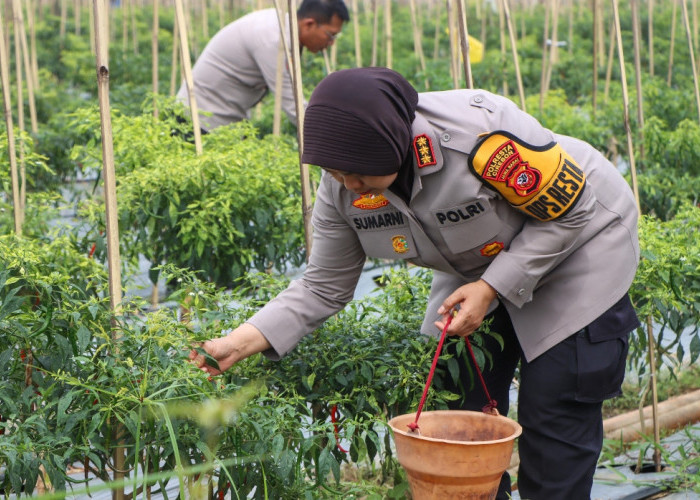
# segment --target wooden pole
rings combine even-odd
[[[178,56],[179,48],[179,29],[176,21],[173,28],[173,43],[171,61],[170,93],[169,94],[171,97],[174,96],[177,90],[177,80],[179,72],[179,60]]]
[[[559,62],[558,49],[558,29],[559,7],[559,0],[552,0],[552,8],[551,19],[552,23],[551,46],[549,52],[549,63],[547,69],[545,80],[545,92],[548,92],[551,84],[551,78],[553,67]]]
[[[190,56],[185,17],[182,0],[175,0],[176,14],[176,20],[178,27],[179,34],[180,56],[189,100],[189,104],[194,136],[195,146],[195,150],[198,155],[202,153],[202,147],[201,130],[199,122],[198,108],[194,91],[194,86],[192,74]]]
[[[630,6],[632,13],[633,44],[634,48],[634,56],[635,78],[637,97],[637,109],[638,131],[642,139],[640,150],[640,158],[643,158],[643,130],[644,124],[643,101],[643,92],[641,76],[641,47],[640,36],[641,28],[639,18],[639,9],[638,0],[630,0]]]
[[[31,71],[34,87],[38,92],[40,85],[38,71],[38,62],[36,42],[35,10],[36,4],[34,0],[27,0],[27,18],[30,34],[30,51]]]
[[[688,40],[691,65],[694,81],[694,88],[698,113],[700,119],[700,93],[698,83],[698,76],[692,40],[690,30],[686,0],[681,0],[684,24]]]
[[[499,27],[500,54],[501,58],[502,64],[505,68],[507,58],[506,53],[506,26],[503,1],[498,1]],[[505,70],[503,73],[502,85],[503,89],[503,95],[507,97],[509,94],[509,87],[508,78]]]
[[[672,72],[674,55],[675,43],[676,28],[677,16],[677,10],[678,0],[671,0],[673,4],[672,15],[672,20],[670,38],[669,57],[667,77],[667,84],[670,88],[672,81]]]
[[[598,18],[600,14],[598,0],[592,0],[593,28],[593,44],[592,73],[592,116],[595,120],[597,105],[598,70],[599,41],[600,35]],[[540,111],[542,111],[542,103],[540,103]]]
[[[612,68],[615,49],[617,45],[616,38],[616,24],[614,19],[611,23],[611,26],[609,35],[610,39],[606,72],[606,76],[604,90],[604,102],[607,103],[608,99],[612,72]]]
[[[362,54],[361,50],[360,27],[360,21],[358,15],[358,0],[352,0],[351,6],[352,10],[353,20],[354,44],[355,50],[355,62],[357,68],[362,67]]]
[[[32,68],[27,40],[22,6],[20,0],[13,0],[13,11],[16,34],[15,40],[19,42],[26,81],[28,102],[30,114],[30,120],[31,130],[33,134],[37,133],[38,129],[35,98],[34,91],[34,81]]]
[[[424,77],[424,83],[426,91],[429,87],[429,81],[426,72],[426,63],[422,45],[422,28],[419,24],[419,21],[417,17],[416,10],[415,0],[409,0],[409,5],[413,32],[414,50],[419,62],[419,68]]]
[[[16,236],[21,236],[23,223],[24,213],[20,200],[20,195],[19,176],[16,155],[14,131],[10,90],[9,64],[8,61],[9,57],[5,41],[4,24],[2,9],[0,9],[0,77],[2,81],[4,112],[8,145],[8,152],[10,164],[13,201],[13,208],[14,228]]]
[[[374,13],[373,20],[372,45],[371,58],[371,66],[377,66],[378,46],[378,38],[379,4],[379,0],[373,0],[373,9]]]
[[[459,52],[458,45],[459,44],[458,35],[456,5],[457,0],[447,0],[448,27],[450,50],[450,66],[453,83],[453,88],[458,89],[460,86]]]
[[[520,106],[523,111],[526,111],[526,106],[524,90],[519,64],[519,60],[517,50],[516,39],[514,31],[513,24],[509,9],[508,0],[502,0],[502,1],[506,24],[507,24],[510,41],[513,60],[520,99]]]
[[[152,40],[151,48],[152,58],[152,81],[153,103],[153,111],[154,117],[158,118],[159,114],[157,103],[157,96],[159,93],[159,76],[158,72],[159,68],[158,52],[159,46],[159,0],[153,0]]]
[[[385,0],[384,5],[385,9],[384,14],[386,49],[386,67],[392,70],[393,64],[393,44],[392,21],[391,17],[392,15],[392,11],[391,0]]]
[[[283,73],[285,64],[284,35],[282,34],[278,45],[277,64],[276,71],[275,88],[274,95],[275,93],[272,134],[277,137],[281,134],[282,96],[282,87]]]
[[[61,0],[60,9],[60,18],[59,33],[59,37],[62,41],[66,37],[67,16],[68,7],[67,4],[68,0]]]
[[[649,69],[649,73],[652,77],[654,74],[654,39],[653,41],[654,33],[653,25],[654,13],[654,0],[648,0],[648,47]]]
[[[74,14],[74,32],[76,36],[81,36],[81,0],[74,0],[73,4]]]
[[[467,23],[466,10],[464,3],[464,0],[456,0],[457,6],[459,29],[461,50],[466,84],[467,88],[473,89],[474,85],[471,67],[469,48],[469,39]]]
[[[109,84],[108,41],[104,26],[108,23],[105,8],[104,0],[94,0],[94,19],[96,39],[96,62],[98,94],[101,122],[102,156],[107,239],[110,307],[115,316],[121,312],[122,292],[120,268],[118,217],[116,194],[116,186],[109,98]],[[114,451],[114,481],[124,479],[125,459],[125,449],[118,445]],[[125,496],[123,487],[113,490],[112,495],[113,500],[123,500]],[[112,337],[115,342],[118,338],[116,321],[112,326]],[[120,444],[119,425],[115,430],[115,441]]]
[[[439,53],[439,45],[441,22],[441,9],[442,1],[438,0],[436,3],[435,14],[435,30],[434,34],[433,55],[433,60],[437,60]],[[449,10],[448,12],[448,18],[449,16]]]
[[[301,160],[303,152],[303,142],[304,100],[299,57],[300,53],[299,48],[298,22],[294,0],[288,0],[288,6],[290,30],[290,34],[292,81],[294,90],[296,111],[297,115],[297,129],[298,147],[300,167],[300,174],[302,197],[302,212],[304,224],[307,262],[311,253],[312,247],[312,228],[311,219],[313,207],[309,169],[308,165],[304,164]]]
[[[540,83],[540,92],[539,107],[540,113],[542,113],[544,104],[544,99],[547,92],[546,85],[546,77],[549,59],[548,54],[549,28],[551,5],[551,0],[550,0],[545,3],[545,15],[543,31],[542,52]]]

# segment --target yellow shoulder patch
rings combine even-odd
[[[512,135],[503,131],[496,131],[481,139],[470,155],[469,167],[482,181],[498,192],[514,207],[541,221],[549,221],[562,216],[574,206],[585,186],[585,174],[559,144],[554,142],[542,147],[531,146],[520,141]]]

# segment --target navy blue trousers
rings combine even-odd
[[[485,346],[493,358],[492,366],[488,362],[483,372],[487,388],[492,398],[497,401],[500,415],[508,415],[509,394],[515,371],[519,366],[518,421],[524,430],[517,444],[520,460],[517,481],[520,498],[531,500],[589,500],[593,479],[603,440],[602,401],[618,394],[624,375],[628,345],[628,332],[620,332],[617,337],[591,340],[587,328],[577,332],[529,363],[525,359],[505,308],[500,306],[492,315],[491,331],[500,333],[504,341],[504,349],[492,338],[485,336]],[[450,408],[480,411],[487,401],[478,379],[471,383],[469,355],[459,358],[461,383],[452,380],[447,370],[443,371],[441,386],[464,397],[451,403]],[[510,476],[505,472],[496,499],[510,499]],[[446,351],[456,354],[455,343],[449,343]]]

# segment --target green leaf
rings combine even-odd
[[[218,370],[221,370],[217,360],[213,357],[205,350],[200,346],[198,346],[193,348],[197,353],[203,356],[205,360],[205,364],[206,364]]]

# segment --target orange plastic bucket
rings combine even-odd
[[[388,422],[393,431],[398,460],[406,472],[414,500],[494,499],[503,473],[509,465],[515,440],[522,432],[521,426],[513,420],[503,416],[495,416],[480,412],[451,410],[421,412],[418,432],[410,431],[407,425],[415,420],[415,413],[397,416]]]

